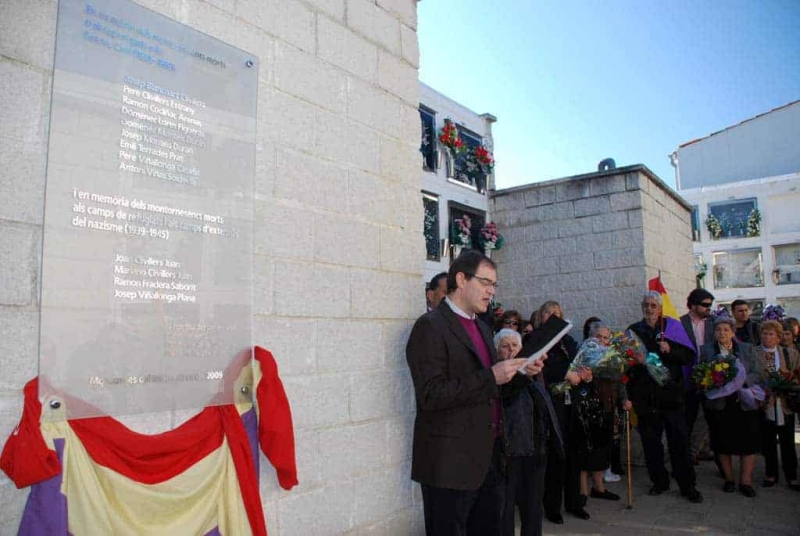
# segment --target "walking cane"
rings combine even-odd
[[[630,417],[630,411],[626,409],[625,414],[626,444],[627,460],[627,509],[632,509],[632,483],[631,460]]]

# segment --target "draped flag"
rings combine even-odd
[[[293,427],[289,405],[272,354],[256,346],[253,367],[244,368],[241,374],[251,374],[257,400],[244,403],[208,407],[176,429],[156,435],[138,434],[111,417],[54,421],[41,420],[43,406],[37,398],[38,378],[26,384],[23,415],[19,425],[10,436],[0,457],[0,466],[18,487],[32,486],[19,529],[20,534],[44,535],[91,534],[128,534],[267,535],[258,483],[258,445],[276,469],[279,483],[286,490],[297,484]]]
[[[692,350],[696,353],[697,349],[686,332],[683,326],[679,320],[679,316],[663,284],[660,275],[648,281],[648,289],[652,291],[656,291],[661,294],[662,302],[662,313],[663,321],[662,330],[665,338],[670,341],[680,344]]]

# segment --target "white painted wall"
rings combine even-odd
[[[800,171],[800,146],[797,142],[800,137],[800,101],[789,104],[680,147],[677,151],[680,171],[679,189],[683,190],[767,177],[783,175]]]

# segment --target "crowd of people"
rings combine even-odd
[[[449,271],[434,276],[427,288],[428,312],[414,324],[407,346],[407,359],[413,380],[417,404],[411,478],[422,485],[426,534],[514,535],[515,509],[519,511],[522,536],[542,534],[542,518],[561,525],[566,513],[583,520],[592,518],[587,508],[588,500],[619,501],[621,496],[606,488],[606,483],[619,481],[625,472],[621,459],[622,424],[634,414],[653,496],[667,492],[674,478],[681,496],[693,503],[703,502],[693,467],[702,460],[714,461],[724,482],[723,491],[755,497],[754,471],[756,455],[764,455],[766,469],[760,486],[770,488],[779,482],[779,463],[789,488],[800,491],[794,437],[794,416],[784,396],[769,389],[776,372],[800,371],[798,352],[800,324],[797,320],[755,322],[745,301],[733,301],[730,314],[712,315],[714,296],[705,289],[694,289],[686,299],[687,313],[678,320],[664,318],[661,293],[646,291],[641,300],[642,317],[624,331],[639,347],[620,375],[587,365],[581,355],[602,354],[618,336],[604,320],[602,310],[584,322],[581,345],[568,333],[538,361],[520,358],[526,343],[552,316],[565,317],[559,302],[547,301],[527,318],[515,310],[493,312],[491,306],[498,283],[495,263],[477,251],[467,251],[454,261]],[[694,377],[695,368],[735,358],[736,376],[721,389],[703,390]],[[670,472],[666,468],[662,436],[666,436]],[[734,475],[734,461],[738,461],[738,477]]]

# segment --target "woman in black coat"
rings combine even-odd
[[[710,432],[711,448],[719,458],[725,478],[724,492],[733,492],[736,488],[733,480],[732,455],[740,456],[740,476],[739,491],[747,497],[755,497],[755,491],[752,486],[752,478],[756,455],[761,449],[760,414],[757,408],[746,409],[742,407],[739,394],[736,392],[725,397],[713,399],[704,398],[704,411]],[[700,361],[709,363],[717,360],[719,356],[736,357],[745,369],[746,377],[743,388],[754,387],[760,383],[762,374],[760,363],[756,360],[752,344],[734,341],[735,327],[734,321],[727,317],[717,317],[714,322],[715,342],[700,347]]]
[[[572,424],[572,406],[569,391],[551,395],[551,399],[559,420],[566,458],[549,457],[547,462],[543,503],[546,518],[553,523],[560,524],[564,522],[561,512],[563,503],[567,512],[583,519],[588,519],[589,515],[581,505],[579,494],[579,471],[574,450],[570,446],[569,437]],[[563,382],[569,366],[577,353],[577,342],[567,334],[557,345],[548,351],[548,358],[542,370],[546,386],[549,390],[555,385]],[[530,318],[535,331],[553,315],[563,319],[563,311],[557,301],[546,301]]]

